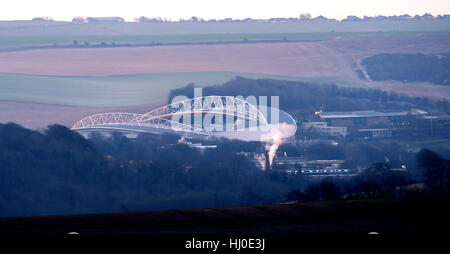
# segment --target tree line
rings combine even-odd
[[[356,177],[328,179],[323,183],[302,175],[289,175],[282,171],[272,170],[263,171],[256,168],[240,151],[265,151],[264,145],[257,142],[251,143],[220,139],[217,148],[200,151],[178,142],[181,137],[175,136],[147,135],[141,134],[135,139],[129,139],[117,132],[107,137],[94,134],[87,140],[79,134],[59,125],[52,125],[42,132],[33,131],[12,123],[0,124],[0,216],[13,216],[131,211],[157,209],[231,206],[276,203],[285,201],[285,194],[297,189],[300,196],[294,194],[297,201],[340,199],[346,197],[362,198],[364,194],[372,198],[395,197],[398,192],[393,192],[397,187],[426,181],[431,193],[448,193],[449,162],[429,150],[419,154],[417,170],[399,171],[390,170],[391,165],[384,163],[374,164]]]
[[[202,91],[203,96],[215,95],[224,96],[243,96],[244,98],[251,95],[256,96],[279,96],[280,109],[287,111],[295,118],[300,120],[313,114],[320,109],[324,111],[343,111],[366,110],[383,110],[387,111],[402,110],[407,110],[417,107],[428,110],[436,110],[442,112],[450,113],[450,103],[446,100],[439,100],[435,101],[424,97],[411,97],[398,94],[394,92],[385,91],[377,89],[372,89],[352,87],[343,87],[332,84],[321,84],[299,81],[292,81],[268,79],[249,79],[241,77],[238,77],[223,84],[204,87]],[[193,99],[195,85],[191,83],[181,88],[172,90],[169,94],[168,100],[169,104],[175,96],[183,95]]]
[[[389,80],[394,80],[402,82],[429,82],[444,85],[450,85],[450,54],[436,54],[432,55],[420,54],[379,54],[363,59],[362,63],[371,79],[378,81]]]

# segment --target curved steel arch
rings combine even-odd
[[[102,113],[89,116],[82,119],[75,124],[71,129],[74,130],[81,130],[105,128],[116,129],[120,129],[120,126],[153,127],[174,130],[175,128],[180,131],[189,132],[205,135],[209,135],[212,133],[192,125],[188,125],[170,120],[172,116],[180,114],[202,114],[207,113],[225,115],[231,115],[234,117],[251,120],[258,121],[263,125],[268,125],[267,120],[261,112],[253,105],[244,100],[229,96],[207,96],[205,97],[197,97],[193,99],[182,100],[159,108],[144,114],[140,114],[121,112]]]
[[[110,113],[105,113],[95,114],[84,118],[79,121],[71,128],[72,130],[83,129],[97,126],[101,126],[117,124],[124,124],[129,123],[134,119],[139,116],[140,116],[140,114],[121,112],[114,112]]]

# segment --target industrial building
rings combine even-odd
[[[414,114],[414,113],[410,111],[392,112],[385,113],[371,110],[369,111],[359,111],[337,112],[322,112],[318,114],[321,119],[327,122],[329,126],[340,126],[350,128],[364,128],[380,126],[390,126],[392,122],[396,122],[401,121],[405,126],[409,121],[408,117]]]
[[[329,112],[317,112],[315,121],[301,123],[302,130],[316,133],[326,137],[348,138],[380,138],[396,136],[405,136],[410,135],[419,128],[418,120],[422,119],[426,119],[427,112],[417,109],[413,109],[408,111],[388,112],[381,112],[372,110],[364,111]],[[439,118],[439,120],[435,120],[435,124],[436,132],[443,133],[448,127],[444,118]]]

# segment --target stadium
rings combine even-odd
[[[257,107],[245,100],[229,96],[206,96],[178,101],[143,114],[121,112],[101,113],[86,117],[77,122],[71,129],[85,135],[94,132],[109,133],[113,132],[132,133],[147,133],[160,134],[171,133],[193,138],[223,137],[248,141],[263,141],[268,142],[273,140],[275,135],[277,139],[288,140],[295,135],[297,128],[295,121],[289,114],[277,108],[262,106]]]

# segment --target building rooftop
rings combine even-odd
[[[324,119],[343,118],[358,118],[377,117],[385,117],[400,116],[404,116],[408,115],[409,111],[393,112],[389,112],[387,113],[370,110],[368,111],[356,111],[334,112],[323,112],[319,113],[320,118]]]
[[[434,120],[450,120],[450,116],[448,115],[435,116],[431,116],[427,115],[429,116],[422,116],[423,119]]]
[[[370,129],[359,129],[358,131],[362,132],[365,131],[388,131],[391,129],[383,128],[370,128],[372,129],[368,128]]]

